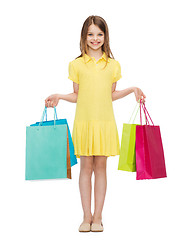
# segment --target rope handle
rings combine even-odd
[[[141,109],[142,108],[144,112],[146,120],[146,126],[148,122],[149,125],[151,125],[149,122],[147,115],[148,115],[154,127],[154,124],[150,116],[146,107],[145,108],[145,103],[142,103],[142,98],[140,101],[140,121],[142,126],[142,124]]]
[[[134,118],[132,122],[133,125],[136,118],[138,112],[140,108],[140,99],[139,99],[133,111],[129,121],[128,120],[128,124],[130,124],[132,117],[135,111],[136,110],[136,113]],[[138,107],[137,111],[136,109],[137,107],[138,105]],[[145,120],[146,122],[146,119]]]
[[[41,119],[39,123],[39,126],[42,125],[45,115],[46,115],[46,122],[47,120],[47,107],[45,106]],[[56,118],[58,120],[56,109],[55,105],[54,108],[54,129],[56,126],[56,122],[55,124]]]

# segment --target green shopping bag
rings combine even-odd
[[[26,126],[26,160],[25,179],[27,180],[50,179],[67,178],[67,124],[61,125],[56,125],[55,121],[55,117],[56,112],[54,112],[54,125],[49,125],[45,126],[40,124],[43,120],[44,114],[41,121],[38,126]]]
[[[123,126],[122,136],[121,143],[121,148],[120,153],[118,166],[118,170],[128,171],[131,172],[135,172],[136,170],[136,162],[135,149],[136,131],[136,125],[138,125],[139,124],[134,124],[134,121],[139,110],[140,106],[140,104],[137,110],[133,121],[132,124],[130,123],[133,115],[137,106],[140,103],[137,103],[130,118],[129,123],[124,123]]]

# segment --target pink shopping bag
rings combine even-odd
[[[144,104],[141,103],[142,99],[140,102],[140,119],[141,125],[137,125],[136,128],[136,180],[162,178],[167,177],[166,170],[164,154],[161,136],[160,129],[160,127],[154,125],[152,120]],[[142,108],[146,118],[146,125],[142,125],[142,121],[141,110]],[[150,119],[153,125],[149,125],[148,115]]]

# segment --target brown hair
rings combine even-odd
[[[114,57],[110,49],[109,42],[109,35],[108,26],[106,22],[102,17],[94,15],[90,15],[85,21],[82,27],[80,41],[80,47],[81,55],[76,58],[78,58],[84,56],[84,54],[88,54],[87,49],[87,40],[86,42],[88,30],[89,26],[93,24],[99,27],[102,32],[103,30],[104,34],[104,43],[102,46],[102,52],[103,50],[106,54],[106,63],[105,68],[107,65],[108,60],[107,55],[110,59],[111,58],[110,55],[112,55],[113,60],[114,58]]]

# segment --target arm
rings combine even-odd
[[[68,101],[74,103],[78,102],[77,101],[78,94],[79,88],[79,84],[78,84],[74,82],[73,83],[74,92],[69,94],[64,95],[60,94],[59,95],[59,99]]]
[[[73,83],[74,92],[69,94],[63,95],[65,94],[54,94],[50,96],[45,99],[45,106],[48,107],[52,107],[57,106],[60,99],[75,103],[77,102],[78,92],[79,88],[79,84],[75,83]]]
[[[112,101],[122,98],[131,93],[134,92],[134,87],[128,88],[123,90],[117,91],[116,90],[116,83],[118,82],[114,82],[112,86]]]
[[[77,94],[75,93],[71,93],[69,94],[58,94],[59,100],[64,100],[74,103],[78,102],[77,101]]]
[[[142,92],[140,88],[135,87],[131,87],[123,90],[117,91],[116,90],[116,82],[114,82],[112,86],[112,101],[122,98],[133,92],[134,92],[136,99],[137,102],[142,96],[143,98],[143,102],[145,101],[144,98],[146,98],[145,94]]]

